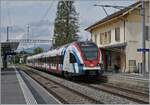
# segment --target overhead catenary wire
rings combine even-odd
[[[48,14],[50,10],[51,10],[55,0],[52,0],[49,6],[46,10],[46,11],[39,21],[40,24]]]
[[[102,8],[107,16],[109,16],[105,8],[103,6]]]
[[[99,4],[94,4],[94,6],[101,6],[101,7],[112,7],[116,9],[122,9],[122,8],[127,8],[126,6],[117,6],[117,5],[99,5]],[[129,7],[128,8],[129,8]]]
[[[54,2],[54,0],[52,0],[50,4],[45,13],[40,20],[40,24],[48,14],[52,7]]]
[[[41,23],[48,14],[51,9],[54,2],[54,0],[52,0],[50,3],[50,4],[46,10],[46,11],[42,17],[41,15],[41,19],[37,22]],[[21,41],[20,39],[20,42],[24,43],[28,44],[27,43],[30,39],[29,38],[29,28],[31,33],[31,30],[33,32],[31,29],[31,25],[29,23],[25,26],[27,26],[27,37],[28,41],[26,42],[26,40]],[[35,43],[39,42],[40,41],[40,40],[32,40],[34,43],[35,46]],[[40,42],[40,43],[44,43],[42,42]],[[41,41],[42,41],[43,40],[41,40]],[[48,43],[48,40],[47,41]]]

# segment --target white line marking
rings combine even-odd
[[[36,84],[42,89],[51,97],[55,100],[60,104],[62,104],[60,101],[51,94],[44,88],[33,79],[29,76],[23,71],[20,71],[31,80]]]
[[[37,104],[37,103],[34,97],[29,89],[22,78],[20,74],[15,67],[14,65],[14,67],[16,74],[18,80],[23,93],[26,103],[27,104]]]

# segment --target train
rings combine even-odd
[[[98,76],[103,74],[103,70],[101,69],[102,59],[102,55],[100,50],[96,44],[90,41],[77,41],[66,45],[50,50],[47,52],[42,53],[35,55],[27,57],[27,65],[31,67],[47,71],[53,73],[59,74],[65,77],[69,77],[86,76]]]

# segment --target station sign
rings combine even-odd
[[[143,48],[139,48],[138,50],[137,48],[137,52],[149,52],[150,50],[150,49]]]

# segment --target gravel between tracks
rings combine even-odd
[[[45,80],[45,78],[41,78],[40,76],[30,73],[29,74],[29,75],[40,82],[40,84],[45,85],[47,85],[45,87],[51,90],[51,92],[55,93],[56,95],[57,93],[57,96],[61,97],[66,101],[62,103],[66,104],[67,101],[67,104],[87,104],[92,103],[90,104],[94,103],[89,100],[84,98],[83,97],[73,93],[74,92],[69,91],[65,88],[61,87],[58,85],[54,83],[49,81],[50,80]]]
[[[113,95],[105,92],[93,89],[83,85],[80,85],[76,83],[66,80],[62,78],[57,77],[43,72],[35,70],[36,69],[32,69],[28,67],[25,68],[28,69],[32,70],[40,75],[41,75],[60,84],[61,84],[72,89],[74,89],[74,90],[84,94],[87,96],[91,97],[106,104],[135,104],[137,103],[130,100],[123,98],[122,98],[118,96]]]
[[[134,93],[133,95],[132,91],[125,91],[121,89],[123,88],[116,88],[109,85],[105,85],[91,84],[90,85],[88,84],[87,86],[94,88],[98,90],[103,90],[107,92],[108,91],[109,93],[109,91],[113,93],[111,94],[116,94],[120,96],[121,95],[123,97],[129,98],[130,99],[135,100],[141,103],[148,103],[149,101],[149,96],[146,95],[148,94]]]

